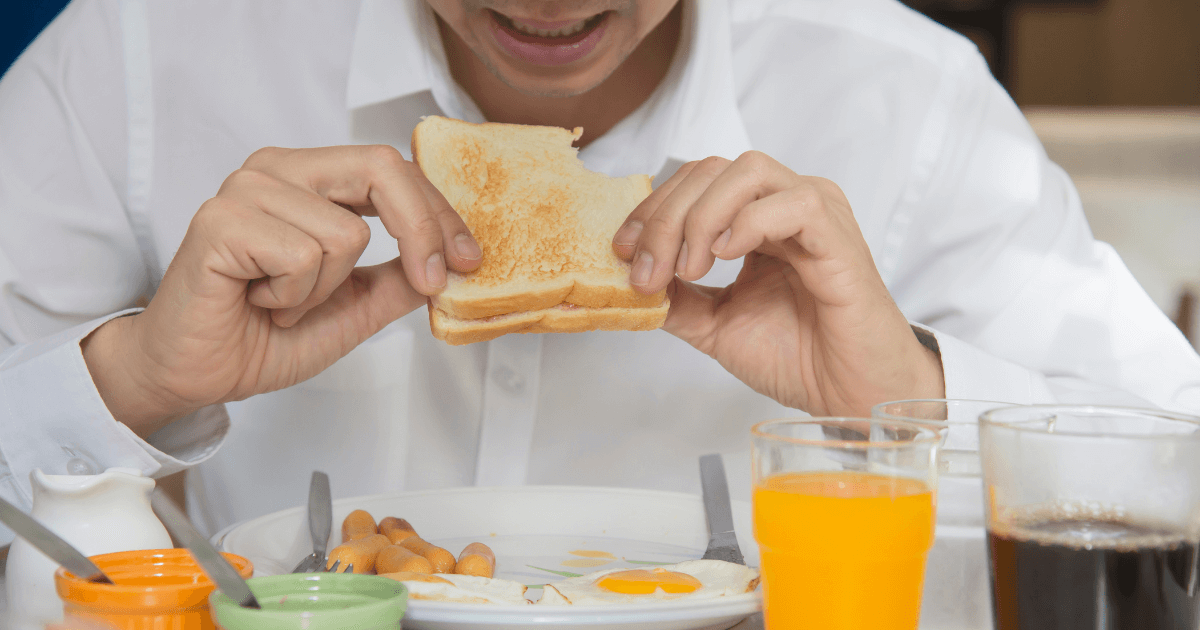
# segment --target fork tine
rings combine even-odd
[[[335,573],[339,572],[343,573],[353,573],[353,563],[348,563],[343,571],[339,571],[340,560],[335,560],[333,564],[328,567],[325,571]]]

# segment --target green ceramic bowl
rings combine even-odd
[[[259,610],[242,607],[217,590],[210,597],[211,611],[217,626],[226,630],[381,630],[398,630],[406,608],[408,592],[402,583],[384,577],[337,573],[312,573],[280,575],[254,578],[247,581],[263,609]]]

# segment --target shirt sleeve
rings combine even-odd
[[[1200,358],[1176,327],[1152,301],[1108,244],[1094,240],[1075,189],[1066,172],[1051,162],[1021,113],[979,61],[947,75],[946,97],[926,123],[924,134],[937,139],[935,156],[917,165],[929,175],[913,184],[919,191],[901,211],[907,225],[898,264],[888,282],[898,303],[911,320],[927,327],[936,337],[941,353],[948,397],[1027,403],[1058,402],[1137,405],[1200,413]]]
[[[149,274],[126,213],[126,112],[119,4],[116,0],[84,0],[72,2],[0,79],[0,214],[0,402],[0,495],[21,505],[30,505],[29,473],[35,468],[65,474],[69,464],[80,470],[127,466],[158,477],[210,457],[228,429],[228,418],[222,406],[205,408],[143,440],[111,416],[94,386],[79,346],[81,339],[111,318],[135,312],[129,309],[150,290]]]

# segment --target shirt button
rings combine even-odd
[[[500,366],[492,371],[492,379],[499,387],[508,393],[514,395],[520,394],[524,391],[526,382],[525,378],[508,366]]]
[[[91,475],[96,474],[93,466],[89,462],[82,458],[78,457],[73,457],[66,462],[66,471],[68,475]]]

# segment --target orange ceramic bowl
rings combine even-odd
[[[92,556],[91,560],[112,579],[114,585],[83,581],[61,567],[55,574],[57,592],[64,603],[64,615],[69,625],[72,620],[95,623],[118,630],[212,630],[214,626],[209,609],[208,598],[215,586],[185,549],[161,549],[119,552]],[[224,553],[243,578],[249,578],[253,571],[252,562],[240,556]]]

